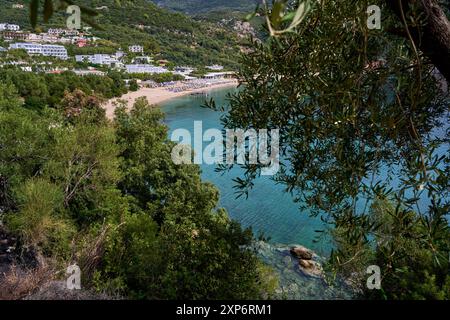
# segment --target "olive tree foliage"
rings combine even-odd
[[[373,206],[380,201],[387,201],[392,207],[385,207],[385,214],[393,219],[396,227],[382,234],[392,237],[409,238],[421,248],[431,253],[430,261],[445,275],[448,271],[449,245],[449,184],[450,170],[449,137],[449,98],[445,79],[418,46],[407,35],[411,23],[420,31],[426,22],[423,12],[413,6],[402,12],[406,20],[399,19],[384,1],[309,1],[309,10],[290,32],[273,32],[277,30],[289,29],[299,3],[282,1],[283,7],[277,6],[278,0],[266,13],[272,30],[267,28],[267,40],[253,42],[249,53],[242,57],[242,65],[238,75],[242,88],[238,93],[230,96],[230,106],[222,120],[226,128],[280,128],[280,146],[282,157],[282,168],[275,180],[282,183],[304,210],[321,217],[334,230],[336,246],[331,258],[335,270],[341,270],[360,258],[367,248],[377,248],[377,254],[397,260],[401,249],[388,241],[380,241],[379,235],[383,220],[374,219]],[[249,195],[254,179],[260,175],[261,166],[247,164],[244,177],[237,179],[237,193]],[[367,8],[375,3],[382,8],[382,30],[369,30]],[[396,272],[396,265],[379,258],[383,272]],[[208,106],[217,108],[212,101]]]

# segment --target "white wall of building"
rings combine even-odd
[[[131,45],[133,46],[129,46],[129,51],[133,53],[143,53],[144,51],[143,46],[137,45]]]
[[[125,65],[127,73],[156,73],[156,74],[169,72],[169,70],[168,69],[147,64],[133,64],[129,65]]]
[[[110,66],[114,64],[118,64],[119,62],[115,57],[110,55],[104,54],[96,54],[92,55],[76,55],[75,58],[77,62],[87,62],[93,64],[106,65]]]
[[[59,58],[64,60],[68,58],[67,50],[64,46],[58,45],[39,44],[33,43],[15,43],[10,45],[9,49],[22,49],[26,50],[28,54],[39,54],[45,56],[50,56]]]
[[[18,31],[20,30],[20,26],[18,25],[5,23],[1,23],[0,26],[0,31]]]

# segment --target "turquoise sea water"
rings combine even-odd
[[[298,243],[310,248],[320,254],[327,254],[332,246],[326,241],[315,242],[316,230],[324,228],[319,218],[312,218],[305,212],[301,212],[297,204],[293,202],[291,195],[284,192],[283,186],[277,184],[268,177],[262,177],[257,180],[254,188],[251,192],[248,199],[242,198],[236,199],[233,178],[242,176],[242,169],[236,168],[224,174],[215,172],[215,165],[201,165],[203,179],[215,184],[220,191],[220,206],[225,208],[229,213],[230,217],[238,221],[245,227],[251,227],[257,236],[260,232],[273,243],[293,244]],[[166,115],[166,123],[170,129],[170,133],[177,129],[188,129],[193,137],[194,121],[202,121],[203,127],[203,132],[211,128],[223,129],[220,122],[220,113],[202,107],[207,97],[201,96],[187,96],[175,99],[162,104],[162,110]],[[217,105],[226,104],[226,95],[236,89],[221,89],[209,92],[207,98],[214,98]],[[203,148],[209,143],[205,142]]]
[[[327,256],[333,246],[328,240],[315,241],[317,234],[314,230],[323,229],[324,225],[319,218],[310,217],[307,212],[300,211],[298,204],[294,203],[290,194],[284,192],[283,186],[277,184],[268,177],[261,177],[255,182],[255,186],[248,199],[242,198],[237,199],[235,194],[233,178],[244,175],[242,169],[236,167],[231,171],[224,174],[215,172],[215,166],[207,165],[201,165],[203,179],[216,185],[220,192],[220,206],[226,208],[230,217],[238,221],[245,227],[251,227],[257,236],[261,231],[265,237],[270,237],[270,244],[263,243],[259,251],[259,257],[266,263],[272,267],[279,276],[279,288],[277,292],[279,298],[294,299],[353,299],[352,292],[344,285],[329,286],[321,278],[312,278],[303,274],[290,254],[288,244],[300,244],[312,249],[320,256]],[[166,123],[170,129],[170,134],[177,129],[189,129],[194,140],[194,121],[202,121],[203,132],[210,128],[222,129],[220,118],[221,114],[202,107],[207,99],[213,98],[217,105],[226,105],[226,95],[236,89],[223,89],[209,92],[208,97],[202,96],[188,96],[172,100],[162,105],[162,110],[166,115]],[[418,205],[424,208],[428,205],[429,201],[425,197]],[[386,173],[383,169],[379,177],[384,181]],[[446,148],[442,148],[436,152],[443,155]],[[399,181],[393,180],[392,186],[398,185]],[[202,147],[208,146],[206,141]]]
[[[261,177],[257,179],[248,199],[242,198],[236,199],[233,178],[243,177],[243,170],[237,167],[231,171],[224,174],[215,172],[215,165],[201,165],[203,179],[216,185],[221,192],[220,206],[226,208],[232,218],[238,221],[245,227],[252,227],[256,235],[260,233],[270,238],[270,242],[280,244],[301,244],[314,250],[320,255],[327,255],[331,249],[331,243],[327,240],[315,241],[317,234],[315,230],[323,229],[324,225],[319,218],[311,218],[307,212],[300,211],[298,204],[294,203],[290,194],[284,192],[283,186],[277,184],[268,177]],[[202,107],[207,99],[213,98],[218,106],[227,104],[227,94],[238,89],[219,89],[210,91],[207,97],[201,95],[181,97],[162,104],[162,110],[166,115],[166,123],[170,129],[170,133],[177,129],[188,129],[191,133],[192,139],[194,139],[194,121],[202,121],[203,132],[210,128],[223,129],[220,120],[221,113]],[[425,211],[430,202],[424,193],[418,204],[421,210]],[[442,155],[449,151],[442,145],[435,153]],[[449,126],[446,126],[434,134],[442,137]],[[379,179],[385,180],[387,172],[383,170],[379,174]],[[389,183],[395,188],[400,182],[395,178]],[[365,206],[365,201],[361,198],[358,203],[361,207]],[[203,149],[207,146],[209,142],[204,142]]]

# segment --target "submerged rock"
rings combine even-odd
[[[306,275],[312,277],[316,277],[321,278],[324,276],[323,273],[323,269],[320,263],[316,261],[310,260],[306,260],[300,259],[299,262],[299,266],[301,271]]]
[[[272,244],[260,241],[254,244],[257,253],[260,259],[274,270],[279,279],[278,287],[276,291],[275,299],[301,300],[321,299],[325,300],[352,299],[353,294],[344,283],[336,283],[329,285],[325,279],[326,277],[321,264],[325,259],[321,257],[308,248],[298,245],[284,245]],[[301,248],[294,251],[296,254],[291,253],[293,248]],[[306,259],[299,259],[300,256]]]
[[[306,260],[310,260],[313,258],[314,254],[313,252],[305,247],[298,245],[296,245],[290,249],[290,253],[294,256],[299,259]]]
[[[309,260],[305,260],[301,259],[299,261],[300,268],[301,267],[305,269],[312,269],[314,267],[313,263]]]
[[[323,278],[323,269],[321,264],[318,260],[321,258],[311,250],[303,246],[299,245],[294,245],[296,246],[291,247],[290,251],[291,255],[298,259],[298,263],[300,271],[306,276],[319,278]]]

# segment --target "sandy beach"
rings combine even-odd
[[[183,96],[189,95],[195,93],[205,93],[213,89],[232,87],[238,86],[238,82],[235,80],[231,80],[224,83],[214,84],[201,88],[176,92],[171,91],[164,87],[154,88],[142,88],[137,91],[128,93],[124,95],[119,98],[115,98],[108,101],[104,106],[106,112],[106,116],[110,119],[114,118],[114,113],[116,106],[116,101],[121,100],[127,101],[127,107],[130,108],[132,107],[136,99],[142,97],[146,97],[150,104],[157,105],[168,100]]]

